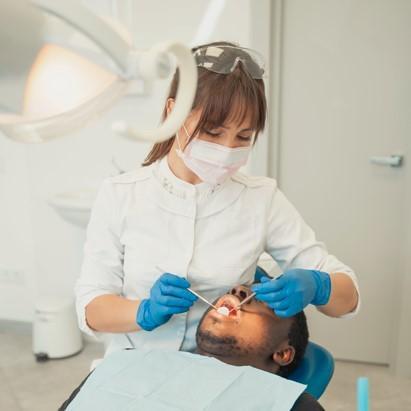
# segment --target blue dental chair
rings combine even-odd
[[[333,375],[334,369],[334,360],[331,354],[326,349],[319,345],[310,341],[309,340],[304,357],[299,367],[288,376],[288,379],[307,385],[306,391],[314,397],[314,398],[319,399],[328,385]],[[262,276],[269,276],[261,267],[257,267],[255,275],[255,282],[260,282]]]

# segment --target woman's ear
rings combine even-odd
[[[274,362],[278,364],[280,366],[285,366],[289,364],[294,360],[295,354],[295,349],[294,347],[289,345],[288,341],[284,341],[278,348],[272,357]]]
[[[174,108],[175,100],[172,98],[168,98],[166,104],[166,108],[167,116],[169,116],[169,115],[173,109]]]

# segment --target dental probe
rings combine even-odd
[[[213,308],[217,310],[218,310],[218,308],[203,297],[199,294],[194,291],[190,288],[187,288],[188,292],[189,291],[200,299]]]
[[[238,309],[239,308],[245,303],[254,297],[257,294],[254,292],[251,294],[238,304],[236,308]]]

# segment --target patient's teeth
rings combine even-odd
[[[222,315],[227,316],[229,315],[229,309],[226,307],[223,306],[218,308],[217,312]]]

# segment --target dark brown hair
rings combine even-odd
[[[242,64],[238,64],[235,70],[228,74],[219,74],[198,66],[198,81],[196,94],[191,111],[201,110],[200,118],[192,135],[192,139],[199,132],[219,127],[231,121],[235,121],[241,124],[250,115],[250,127],[255,130],[255,142],[259,133],[264,129],[266,117],[266,99],[263,79],[253,79]],[[164,157],[168,154],[173,144],[175,135],[163,142],[155,143],[142,165],[147,166]],[[179,81],[179,73],[177,69],[172,80],[169,93],[167,99],[175,99]],[[193,54],[199,48],[209,46],[228,46],[239,47],[235,44],[226,42],[215,42],[199,46],[192,49]],[[167,103],[162,115],[163,122],[167,116]]]

